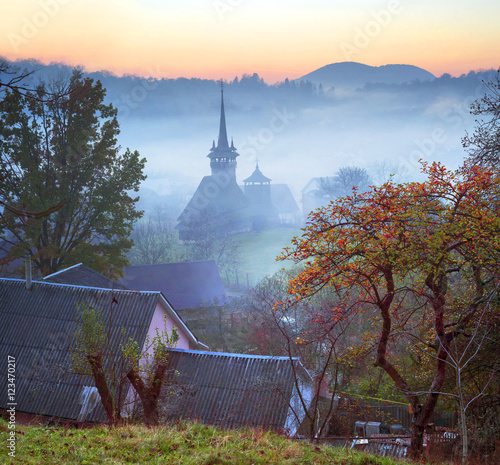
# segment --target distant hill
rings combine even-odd
[[[310,81],[317,85],[321,83],[325,91],[329,90],[333,87],[336,89],[349,89],[354,90],[367,84],[400,84],[417,80],[424,81],[432,80],[436,78],[433,74],[421,68],[411,65],[403,65],[395,64],[376,67],[354,62],[342,62],[327,65],[301,77],[296,81]]]

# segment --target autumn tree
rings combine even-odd
[[[75,71],[69,80],[63,80],[48,86],[43,84],[34,92],[7,92],[0,104],[0,198],[12,209],[22,212],[53,212],[47,215],[26,220],[5,210],[3,221],[0,225],[0,237],[9,259],[21,258],[28,251],[32,256],[32,260],[43,276],[55,272],[66,266],[80,262],[111,277],[117,277],[121,268],[128,263],[125,254],[133,244],[129,236],[133,224],[142,214],[135,209],[137,198],[131,197],[130,192],[137,191],[141,181],[145,179],[143,172],[145,162],[138,154],[127,149],[122,155],[116,139],[119,132],[116,109],[104,103],[105,91],[99,81],[95,82]],[[43,99],[48,87],[55,97],[49,100]]]
[[[281,258],[304,263],[304,271],[289,282],[289,299],[283,305],[309,298],[326,287],[343,295],[350,295],[358,301],[358,312],[377,311],[371,336],[376,345],[374,364],[384,370],[407,400],[414,412],[411,447],[412,456],[421,454],[424,430],[435,408],[446,377],[446,364],[451,344],[465,335],[477,315],[492,298],[499,278],[500,238],[500,220],[497,200],[499,193],[498,173],[469,166],[459,172],[450,172],[439,164],[425,165],[423,169],[428,178],[425,182],[399,185],[389,182],[367,193],[355,193],[312,214],[302,237],[294,239]],[[411,385],[411,380],[403,374],[390,348],[400,339],[434,355],[427,386]],[[469,297],[458,305],[449,304],[456,290],[465,286],[471,290]],[[331,312],[342,318],[344,309],[332,306]]]

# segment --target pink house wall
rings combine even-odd
[[[164,319],[164,315],[167,315],[166,328],[170,334],[173,325],[177,327],[179,335],[179,339],[176,348],[183,349],[195,349],[195,347],[190,346],[188,338],[184,331],[175,324],[162,305],[158,302],[152,319],[151,324],[148,330],[148,335],[150,340],[156,336],[156,327],[161,331],[165,329]]]

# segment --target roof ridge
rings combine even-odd
[[[212,355],[228,357],[239,358],[258,359],[267,360],[290,361],[290,357],[284,356],[271,356],[259,355],[243,354],[235,353],[219,352],[205,351],[193,350],[174,348],[168,348],[168,350],[178,352],[188,353],[198,355]],[[291,357],[291,360],[296,361],[300,361],[300,357]]]
[[[46,279],[67,271],[73,268],[75,268],[83,265],[81,261],[80,263],[76,264],[53,273],[42,278],[42,280]],[[92,271],[94,271],[93,269]]]
[[[63,283],[47,282],[39,280],[40,281],[33,281],[33,284],[39,284],[47,286],[54,286],[67,287],[87,289],[91,289],[103,291],[120,292],[140,293],[145,294],[161,294],[161,291],[140,291],[128,289],[110,288],[106,288],[90,286],[79,285]],[[21,283],[25,283],[25,280],[20,278],[4,278],[0,277],[0,281],[16,281]]]

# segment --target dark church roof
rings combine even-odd
[[[216,261],[203,261],[149,265],[131,266],[125,268],[125,277],[122,282],[129,288],[144,291],[154,290],[160,291],[165,295],[172,306],[177,310],[195,307],[199,304],[217,299],[220,301],[224,299],[226,292],[215,262]]]
[[[174,382],[182,387],[177,398],[169,398],[168,415],[169,419],[186,418],[230,428],[245,426],[268,428],[276,430],[287,430],[293,435],[305,414],[299,400],[291,360],[287,357],[276,357],[171,349],[168,361],[170,369],[174,369],[179,373]],[[301,364],[298,358],[293,358],[297,381],[307,409],[311,400],[312,390],[312,380],[309,374]]]
[[[231,216],[235,215],[234,220],[237,220],[240,212],[248,205],[248,201],[241,189],[234,180],[226,180],[225,178],[214,176],[205,176],[200,183],[195,193],[184,210],[178,218],[179,222],[189,226],[190,222],[195,222],[204,217],[212,218],[215,222],[222,221],[222,216],[227,216],[226,221],[232,220]]]
[[[112,280],[80,263],[47,276],[43,278],[43,281],[55,283],[79,285],[84,286],[111,289],[126,289],[123,285]]]
[[[271,179],[263,175],[259,168],[258,164],[258,162],[254,171],[251,175],[251,176],[246,179],[244,179],[244,183],[270,183]]]

